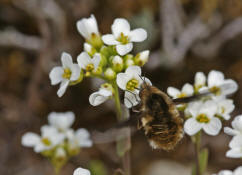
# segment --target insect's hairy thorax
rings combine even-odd
[[[169,97],[165,93],[161,91],[157,88],[153,86],[148,85],[144,85],[140,91],[141,105],[141,118],[140,124],[142,125],[139,127],[144,129],[146,137],[147,137],[152,147],[166,150],[170,150],[174,148],[176,144],[180,141],[183,135],[183,121],[180,117],[175,105]]]

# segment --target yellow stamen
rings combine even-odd
[[[201,123],[209,123],[210,119],[208,118],[206,114],[199,114],[196,118],[197,121]]]
[[[177,97],[179,98],[186,97],[188,95],[185,93],[180,93],[180,95],[179,93]]]
[[[88,72],[92,72],[90,71],[94,70],[94,65],[91,63],[86,66],[86,71]]]
[[[64,74],[63,72],[62,77],[66,79],[70,79],[72,73],[70,69],[69,68],[65,68],[64,70]]]
[[[218,87],[216,86],[214,86],[210,88],[210,92],[211,92],[218,96],[219,95],[221,95],[221,89]]]
[[[137,87],[138,89],[139,81],[135,79],[132,79],[128,81],[126,85],[126,89],[130,91],[134,91]]]
[[[51,145],[51,141],[47,138],[45,137],[44,136],[41,140],[44,145],[49,146]]]
[[[129,37],[124,35],[124,34],[122,31],[121,33],[117,40],[118,41],[122,44],[128,44],[129,42]]]

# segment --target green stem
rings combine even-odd
[[[199,131],[195,136],[195,144],[194,142],[195,146],[196,161],[196,174],[198,175],[202,175],[200,169],[200,159],[199,159],[201,144],[201,131]]]
[[[126,119],[124,115],[122,115],[122,111],[121,106],[119,94],[118,87],[115,81],[114,83],[113,81],[112,85],[114,89],[114,97],[116,110],[117,120],[120,122],[124,121]],[[130,152],[128,149],[122,157],[122,162],[125,175],[131,175],[130,158]],[[117,141],[117,144],[122,144],[122,142],[129,142],[127,143],[131,145],[131,137],[129,133],[129,136],[124,140],[122,139]]]
[[[124,120],[122,117],[122,113],[120,99],[119,94],[118,87],[116,83],[117,82],[113,83],[111,84],[113,84],[114,92],[114,97],[116,110],[116,114],[118,121],[120,121]]]

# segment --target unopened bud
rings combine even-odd
[[[116,72],[111,68],[107,68],[104,73],[105,78],[109,79],[107,80],[112,80],[116,78]]]
[[[135,64],[139,66],[143,66],[148,60],[149,56],[149,50],[144,50],[146,51],[143,51],[137,54],[134,59]]]
[[[123,71],[122,70],[124,65],[123,64],[123,59],[119,56],[114,56],[112,60],[112,68],[117,72]]]

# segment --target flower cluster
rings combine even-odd
[[[242,166],[240,166],[233,171],[227,170],[223,170],[221,171],[217,174],[212,174],[215,175],[241,175],[242,173]]]
[[[129,80],[125,75],[131,72],[132,80],[128,82],[128,90],[131,91],[140,84],[141,80],[139,76],[141,72],[134,72],[141,68],[136,68],[143,65],[148,61],[149,53],[148,49],[135,55],[129,54],[132,50],[134,42],[143,42],[147,37],[147,32],[141,28],[131,30],[130,25],[126,19],[120,18],[115,19],[111,27],[112,34],[101,35],[98,29],[97,21],[92,14],[91,17],[82,19],[77,22],[77,28],[80,34],[85,38],[84,49],[77,57],[77,63],[73,63],[72,58],[69,54],[63,53],[61,57],[62,66],[53,67],[49,75],[52,86],[60,83],[60,87],[56,94],[60,97],[64,94],[68,86],[80,83],[84,77],[96,77],[105,80],[105,83],[101,85],[99,90],[90,95],[89,100],[91,105],[96,106],[113,97],[117,79],[118,84],[125,84],[120,82]],[[131,95],[126,92],[126,97]],[[125,77],[124,81],[119,79]],[[133,66],[137,66],[134,68],[129,68]],[[121,89],[127,89],[122,86]]]
[[[230,149],[231,150],[227,151],[226,156],[232,158],[242,158],[242,115],[240,115],[235,117],[231,124],[232,124],[232,128],[226,127],[224,128],[224,132],[229,135],[233,136],[233,137],[229,144]]]
[[[35,133],[29,132],[25,133],[22,138],[22,145],[28,147],[32,147],[36,153],[40,153],[44,156],[50,159],[52,163],[57,170],[61,168],[71,156],[77,155],[82,147],[92,147],[92,141],[90,140],[90,136],[89,132],[85,129],[81,128],[75,131],[71,127],[75,119],[75,114],[72,112],[59,113],[53,112],[48,115],[48,121],[49,125],[45,125],[41,127],[41,136]]]
[[[225,79],[223,73],[219,71],[212,70],[208,75],[207,78],[204,73],[200,72],[196,73],[195,77],[194,86],[188,83],[184,85],[181,91],[173,87],[169,87],[167,90],[167,93],[174,98],[178,98],[201,94],[210,94],[202,98],[198,101],[187,103],[189,104],[179,105],[177,106],[179,110],[183,110],[185,114],[186,120],[184,127],[185,132],[189,135],[194,135],[202,129],[209,135],[217,135],[220,131],[222,127],[221,120],[228,120],[231,118],[230,114],[234,109],[233,100],[227,98],[226,96],[235,92],[238,88],[237,83],[233,80],[229,79]]]

